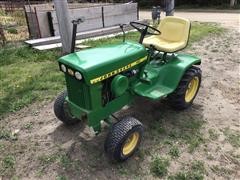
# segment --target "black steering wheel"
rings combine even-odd
[[[159,30],[153,27],[146,24],[141,23],[137,22],[130,22],[130,25],[134,28],[141,33],[140,40],[139,38],[139,43],[141,43],[142,45],[143,40],[146,35],[159,35],[162,33]],[[152,32],[150,31],[149,30],[149,29],[153,31]]]

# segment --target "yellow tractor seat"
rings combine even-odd
[[[144,38],[143,43],[146,47],[148,47],[152,46],[159,51],[162,51],[168,53],[172,53],[180,50],[185,48],[187,46],[190,30],[190,21],[186,19],[178,17],[170,16],[169,16],[162,19],[158,28],[157,28],[161,33],[161,35],[153,35],[149,37]]]

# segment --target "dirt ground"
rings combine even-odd
[[[228,28],[232,28],[240,32],[240,11],[238,10],[232,10],[226,11],[222,10],[214,12],[184,12],[177,10],[174,15],[177,16],[190,19],[191,21],[208,22],[216,22],[221,24],[225,27]],[[146,10],[147,11],[140,11],[140,19],[151,19],[151,12]],[[161,17],[162,19],[165,15],[165,13],[161,13]]]
[[[174,175],[180,172],[185,172],[189,170],[191,162],[196,161],[200,161],[204,163],[204,179],[240,179],[240,150],[239,146],[240,130],[240,99],[239,94],[240,78],[239,59],[240,55],[239,48],[239,43],[240,35],[235,28],[229,28],[223,35],[207,37],[196,43],[190,48],[184,51],[196,55],[202,58],[202,62],[201,66],[203,73],[202,85],[198,95],[190,109],[180,112],[173,111],[165,102],[153,102],[146,99],[139,98],[129,109],[119,113],[135,112],[137,117],[141,120],[144,125],[145,131],[144,138],[139,151],[130,159],[124,163],[114,163],[110,162],[104,153],[103,146],[107,131],[106,127],[101,134],[95,137],[90,136],[86,127],[79,125],[72,127],[67,127],[61,124],[55,117],[52,109],[53,103],[44,102],[40,104],[35,104],[18,112],[11,114],[7,117],[1,120],[1,127],[12,133],[9,136],[2,133],[0,140],[0,146],[1,174],[0,179],[98,179],[153,179],[157,178],[150,170],[151,163],[156,156],[165,157],[169,159],[168,175]],[[174,158],[169,153],[172,146],[176,146],[179,150],[179,156]]]

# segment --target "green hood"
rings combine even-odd
[[[147,59],[147,52],[144,46],[138,43],[130,42],[122,42],[122,43],[95,48],[88,49],[77,52],[61,57],[58,61],[63,64],[75,71],[79,71],[83,76],[84,79],[89,85],[100,81],[95,81],[93,80],[102,77],[105,75],[115,72],[120,69],[127,66],[129,69],[133,66],[139,64]],[[136,63],[134,62],[139,61]]]

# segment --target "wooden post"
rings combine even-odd
[[[6,39],[4,33],[3,25],[0,23],[0,41],[2,41],[2,45],[4,46],[6,42]]]
[[[60,35],[62,44],[63,53],[66,54],[70,53],[71,51],[71,44],[72,26],[69,13],[67,2],[67,0],[54,0],[54,2],[57,18],[59,26]]]

